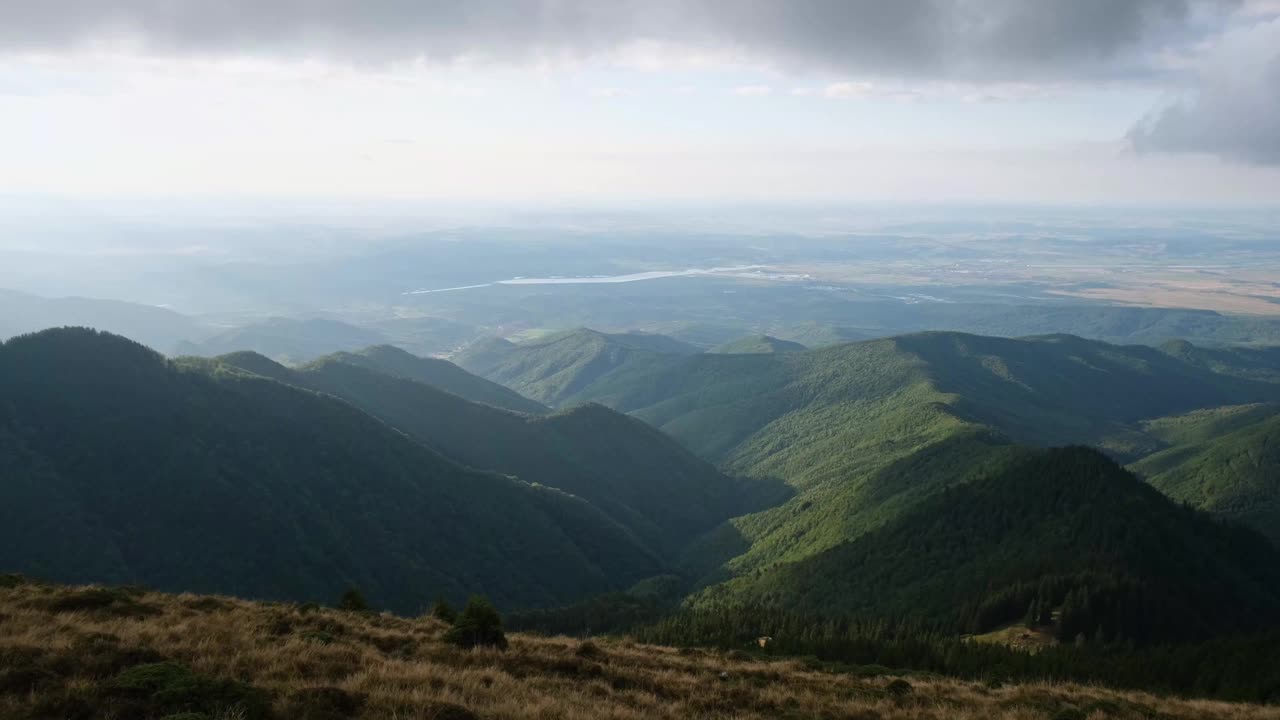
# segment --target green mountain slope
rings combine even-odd
[[[1175,443],[1170,448],[1150,455],[1131,465],[1132,469],[1169,497],[1226,518],[1252,526],[1275,541],[1280,541],[1280,405],[1249,405],[1221,408],[1152,422],[1153,432],[1160,432]]]
[[[671,555],[694,537],[732,517],[784,499],[779,484],[735,480],[724,475],[649,425],[598,405],[581,406],[547,417],[530,417],[479,404],[405,378],[387,375],[350,362],[352,355],[338,353],[293,371],[254,353],[239,353],[221,357],[222,362],[283,382],[334,395],[466,465],[515,476],[524,481],[557,488],[591,502],[659,554]]]
[[[385,343],[387,339],[378,332],[335,320],[323,318],[271,318],[256,323],[223,331],[197,344],[185,344],[178,349],[180,354],[210,357],[243,350],[254,351],[279,361],[293,363],[302,362],[336,351],[353,350]]]
[[[1024,617],[1032,603],[1062,609],[1057,628],[1063,640],[1076,638],[1145,642],[1200,639],[1219,633],[1245,632],[1266,624],[1280,607],[1280,553],[1252,531],[1219,524],[1204,514],[1178,506],[1096,451],[1080,448],[1011,452],[1000,466],[989,468],[921,503],[879,529],[796,563],[785,564],[711,588],[695,599],[697,605],[756,603],[792,610],[918,620],[959,631],[980,632]]]
[[[579,385],[570,399],[596,401],[646,420],[731,473],[781,479],[797,489],[797,496],[782,506],[737,519],[689,552],[685,562],[702,573],[727,561],[729,572],[750,572],[776,562],[799,560],[877,527],[978,464],[1000,461],[1010,443],[1041,445],[1080,443],[1100,445],[1128,460],[1164,447],[1166,442],[1144,430],[1141,420],[1211,406],[1280,398],[1280,386],[1247,365],[1266,360],[1219,358],[1218,365],[1191,362],[1174,354],[1145,346],[1118,346],[1066,336],[1007,339],[952,333],[924,333],[792,353],[749,355],[672,355],[624,364]],[[520,374],[491,378],[520,385]],[[532,357],[517,345],[507,351],[514,357]],[[521,368],[520,362],[509,362],[503,372]]]
[[[552,605],[627,585],[661,570],[661,563],[626,530],[585,501],[553,489],[463,467],[340,400],[252,375],[215,361],[172,362],[124,338],[79,329],[63,329],[10,339],[0,352],[0,567],[58,580],[142,583],[160,588],[237,593],[248,596],[329,601],[349,585],[358,586],[377,604],[415,613],[440,592],[455,598],[483,591],[508,606]]]
[[[398,348],[386,345],[368,347],[355,353],[340,353],[337,358],[348,364],[361,366],[376,371],[409,379],[435,387],[471,401],[513,411],[535,414],[546,414],[549,410],[546,406],[522,396],[503,386],[472,374],[446,360],[418,357]]]
[[[1138,427],[1139,420],[1209,406],[1280,398],[1280,385],[1261,379],[1241,377],[1231,371],[1239,365],[1206,367],[1146,346],[1119,346],[1063,335],[1010,339],[948,333],[925,333],[898,338],[899,346],[928,365],[934,387],[957,398],[956,413],[999,430],[1018,441],[1041,445],[1072,443],[1100,444],[1121,455],[1144,452],[1151,444]]]
[[[807,350],[805,346],[800,343],[781,339],[768,335],[759,335],[740,338],[712,349],[707,352],[726,354],[751,354],[789,352],[797,352]]]
[[[553,406],[567,405],[581,399],[580,394],[587,387],[616,372],[667,363],[674,359],[698,352],[697,348],[664,336],[637,333],[623,334],[608,334],[586,329],[577,329],[516,345],[502,341],[481,343],[453,358],[464,369],[509,387],[526,396]]]
[[[865,340],[875,337],[882,333],[870,333],[841,326],[829,325],[813,322],[804,322],[799,324],[780,326],[776,327],[772,330],[778,337],[801,344],[808,348],[814,348]]]
[[[922,363],[890,339],[834,347],[810,352],[755,355],[704,354],[628,370],[593,384],[585,394],[650,422],[732,473],[783,480],[797,490],[797,496],[783,506],[737,519],[688,553],[685,561],[694,573],[702,573],[734,557],[731,569],[742,572],[780,560],[796,560],[854,536],[882,521],[913,497],[946,480],[954,463],[975,460],[1001,441],[984,428],[955,415],[948,407],[954,401],[934,388]],[[916,454],[951,458],[936,464],[942,473],[918,474],[907,470]]]

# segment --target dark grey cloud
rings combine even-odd
[[[759,61],[786,68],[811,69],[862,75],[891,75],[966,80],[1089,79],[1151,71],[1151,52],[1198,38],[1201,7],[1230,8],[1232,0],[375,0],[7,0],[0,2],[0,50],[63,50],[121,33],[142,41],[148,51],[160,53],[306,55],[361,62],[420,57],[446,60],[468,55],[519,61],[538,56],[590,56],[640,38],[706,49],[733,49]]]
[[[1190,95],[1160,109],[1131,130],[1128,137],[1138,152],[1175,152],[1206,153],[1253,164],[1280,165],[1280,18],[1231,33],[1223,38],[1222,46],[1207,63],[1196,88]]]

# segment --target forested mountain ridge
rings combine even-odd
[[[688,565],[702,572],[727,561],[730,572],[749,572],[781,560],[794,561],[860,535],[985,462],[998,462],[1012,444],[1055,445],[1081,443],[1099,446],[1126,462],[1168,447],[1168,442],[1144,427],[1143,420],[1213,406],[1280,398],[1277,374],[1269,372],[1274,354],[1264,349],[1211,350],[1178,344],[1162,349],[1140,346],[1119,346],[1062,335],[1009,339],[944,332],[929,332],[783,354],[666,356],[624,365],[581,386],[570,401],[593,400],[644,419],[732,473],[783,480],[797,489],[797,496],[783,506],[740,518],[689,552]],[[508,367],[538,367],[543,351],[540,346],[508,346]]]
[[[458,598],[482,591],[511,607],[557,604],[620,587],[661,571],[663,565],[634,535],[588,503],[564,492],[461,466],[344,402],[207,360],[171,361],[125,338],[82,329],[58,329],[14,338],[0,345],[0,475],[0,567],[53,579],[143,583],[160,588],[230,592],[256,597],[327,600],[354,584],[380,605],[415,613],[439,593]]]
[[[1105,643],[1191,641],[1250,629],[1238,622],[1279,612],[1276,551],[1262,538],[1174,504],[1093,449],[1039,450],[1034,446],[1084,442],[1102,446],[1170,493],[1209,486],[1213,493],[1179,498],[1264,527],[1272,491],[1267,475],[1277,394],[1267,352],[1117,346],[1060,335],[1012,340],[929,332],[798,352],[720,354],[653,351],[667,344],[647,336],[631,345],[589,332],[570,333],[536,348],[494,342],[505,368],[565,369],[598,401],[539,416],[462,398],[424,380],[507,401],[516,396],[454,368],[387,349],[332,354],[293,369],[253,352],[170,361],[120,337],[67,328],[16,338],[0,346],[0,456],[7,478],[0,517],[5,566],[60,580],[90,579],[283,598],[318,598],[357,584],[381,605],[415,611],[437,593],[487,592],[506,608],[564,605],[661,575],[674,594],[693,589],[689,607],[752,608],[914,622],[947,633],[974,632],[1016,620],[1032,606],[1066,612],[1056,633]],[[1178,481],[1186,468],[1232,468],[1240,457],[1266,459],[1255,482]],[[601,356],[621,360],[601,373],[587,371]]]
[[[527,342],[518,346],[504,341],[479,343],[475,348],[466,350],[453,359],[464,369],[505,385],[526,396],[553,406],[569,404],[586,387],[622,368],[664,361],[669,358],[698,352],[697,348],[664,336],[639,333],[607,334],[583,328],[555,334]]]
[[[713,348],[707,351],[711,353],[732,354],[748,354],[805,351],[806,347],[800,343],[767,335],[759,335],[740,338]]]
[[[598,405],[581,406],[545,417],[527,416],[473,402],[413,380],[383,374],[351,361],[351,354],[334,354],[292,371],[254,353],[234,353],[218,361],[286,383],[336,396],[467,466],[513,475],[522,480],[556,488],[587,500],[644,541],[657,554],[672,555],[694,537],[733,517],[785,499],[780,485],[731,479],[649,425]]]
[[[324,317],[274,317],[223,331],[198,343],[184,343],[176,348],[176,354],[183,355],[213,356],[239,351],[255,351],[278,361],[294,363],[304,362],[338,350],[354,350],[387,342],[387,338],[377,331]]]
[[[1280,405],[1258,404],[1213,409],[1175,418],[1164,418],[1153,424],[1152,432],[1167,434],[1172,446],[1143,458],[1131,466],[1133,470],[1169,497],[1209,511],[1217,515],[1254,527],[1276,541],[1280,541]]]
[[[942,392],[958,396],[957,412],[1000,431],[1021,442],[1044,445],[1078,442],[1105,446],[1123,457],[1148,452],[1153,446],[1143,441],[1139,420],[1205,407],[1280,399],[1280,377],[1245,377],[1242,363],[1196,363],[1145,345],[1118,346],[1067,335],[1052,335],[1013,339],[936,332],[898,337],[899,347],[926,363],[933,384]]]
[[[388,345],[377,345],[353,352],[343,352],[330,356],[349,364],[356,365],[387,374],[402,377],[435,387],[471,401],[513,411],[535,414],[545,414],[550,411],[545,405],[529,399],[497,383],[492,382],[466,371],[449,361],[433,358],[419,357],[399,348]]]
[[[1079,635],[1102,642],[1194,640],[1268,627],[1280,604],[1280,552],[1252,531],[1221,524],[1200,512],[1177,505],[1096,451],[1080,447],[1022,451],[923,501],[880,528],[798,562],[784,564],[710,588],[693,600],[699,607],[749,602],[804,612],[915,620],[961,632],[984,632],[1002,624],[1022,620],[1035,603],[1047,619],[1050,608],[1062,608],[1056,623],[1060,638],[1069,642]]]
[[[198,340],[217,331],[193,318],[163,307],[106,299],[82,297],[43,297],[0,287],[0,341],[18,335],[61,326],[91,326],[129,337],[166,352],[186,341]]]

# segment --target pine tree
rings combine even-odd
[[[467,649],[479,646],[494,647],[505,650],[508,644],[503,631],[501,617],[491,603],[482,596],[472,596],[468,603],[444,637],[446,641]]]
[[[446,623],[451,624],[455,623],[457,619],[457,613],[447,602],[441,595],[436,601],[430,612],[431,616]]]
[[[357,589],[353,587],[345,591],[340,599],[338,607],[342,610],[359,612],[369,610],[368,604],[361,592]]]

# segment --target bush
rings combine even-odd
[[[232,710],[245,720],[266,720],[271,717],[269,696],[265,691],[236,681],[210,678],[193,673],[189,668],[175,663],[165,662],[135,666],[123,672],[103,686],[104,694],[109,700],[107,704],[115,715],[122,717],[158,717],[186,713],[214,715]]]
[[[607,656],[597,644],[590,640],[585,640],[578,645],[575,651],[576,657],[591,659],[598,659]]]
[[[43,608],[49,612],[61,613],[87,612],[116,617],[143,617],[160,613],[159,609],[138,602],[137,598],[143,593],[133,588],[107,588],[97,587],[63,593],[43,602]]]
[[[26,579],[23,575],[14,573],[4,573],[0,575],[0,588],[14,588],[27,583]]]
[[[355,588],[351,588],[343,593],[339,602],[338,608],[345,611],[361,612],[369,610],[369,605],[360,591]]]
[[[886,687],[886,692],[890,695],[896,697],[901,697],[910,694],[913,690],[912,686],[908,681],[898,678],[891,681]]]
[[[503,631],[501,617],[489,601],[482,596],[473,596],[444,637],[446,641],[467,649],[482,646],[506,649],[508,644]]]
[[[431,616],[446,623],[451,624],[455,623],[457,619],[457,613],[447,602],[443,597],[438,597],[430,612]]]
[[[313,630],[305,632],[301,635],[301,639],[305,641],[321,645],[328,645],[334,642],[334,634],[323,630]]]

